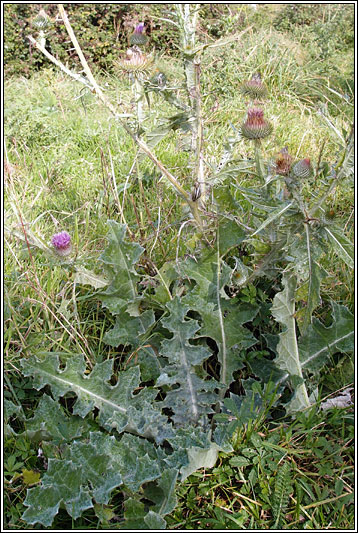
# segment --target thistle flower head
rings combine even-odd
[[[128,72],[132,72],[133,73],[146,71],[153,61],[153,56],[142,53],[138,47],[134,46],[134,47],[127,50],[126,57],[119,60],[117,64],[119,68]]]
[[[264,111],[259,108],[252,108],[248,109],[247,118],[245,122],[241,126],[241,132],[244,137],[248,139],[259,139],[267,137],[272,131],[272,126],[269,122],[264,119]]]
[[[280,152],[276,158],[275,163],[275,172],[280,175],[287,176],[289,173],[293,159],[291,155],[288,152],[288,151],[287,147],[284,147]]]
[[[71,236],[65,231],[64,231],[57,234],[53,235],[51,242],[54,248],[56,253],[61,256],[66,256],[70,254],[72,250],[71,240]]]
[[[267,90],[266,86],[262,82],[260,74],[258,72],[252,76],[251,80],[246,81],[242,84],[240,88],[240,92],[245,96],[249,97],[253,100],[259,99],[263,99],[267,97]]]
[[[311,175],[312,171],[311,163],[309,158],[306,158],[299,161],[293,166],[292,171],[293,175],[298,178],[304,179],[309,177]]]
[[[133,34],[131,35],[130,40],[130,45],[138,45],[138,46],[146,44],[148,40],[147,36],[144,33],[145,24],[141,21],[136,27]]]
[[[143,22],[142,22],[138,24],[135,29],[135,33],[137,33],[141,34],[143,32],[144,28],[144,26],[145,26]]]

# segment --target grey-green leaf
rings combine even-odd
[[[85,374],[86,365],[83,356],[72,356],[67,360],[65,369],[61,371],[58,355],[49,354],[43,360],[39,360],[34,357],[30,359],[22,359],[21,364],[25,376],[33,375],[34,388],[39,390],[49,384],[56,399],[71,391],[75,392],[77,399],[73,408],[73,414],[84,417],[95,408],[99,408],[98,422],[107,430],[115,428],[120,432],[126,430],[154,438],[160,441],[163,437],[162,427],[166,427],[167,418],[161,415],[160,411],[154,408],[153,403],[157,391],[146,389],[137,394],[133,393],[140,385],[140,376],[139,367],[131,368],[120,374],[117,384],[113,387],[109,383],[113,370],[113,359],[97,363],[89,375]]]

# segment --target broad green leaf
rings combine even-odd
[[[157,454],[153,443],[134,435],[124,434],[120,441],[101,433],[91,433],[90,443],[109,458],[113,471],[120,473],[124,485],[133,492],[137,492],[143,484],[155,480],[161,476]]]
[[[155,320],[154,314],[152,310],[148,310],[137,317],[132,317],[126,312],[122,312],[120,316],[117,316],[115,325],[112,330],[107,331],[104,336],[104,342],[109,345],[115,347],[122,345],[130,345],[136,348],[142,344],[146,336],[148,329],[154,324]]]
[[[93,506],[92,499],[88,489],[82,487],[82,477],[83,471],[80,465],[73,464],[69,459],[68,461],[53,459],[48,459],[48,472],[43,476],[41,485],[28,490],[24,505],[28,507],[21,518],[30,524],[34,524],[39,523],[46,527],[51,527],[54,518],[58,512],[61,504],[63,503],[68,513],[75,519],[81,516],[83,511]],[[118,485],[121,481],[118,475]]]
[[[157,392],[148,388],[135,395],[134,390],[139,389],[140,379],[139,367],[135,367],[121,373],[115,387],[109,384],[113,371],[113,360],[108,360],[101,363],[97,363],[89,375],[85,374],[86,367],[84,358],[80,356],[73,356],[68,359],[64,370],[60,369],[58,355],[47,354],[44,360],[39,360],[34,357],[21,360],[24,376],[32,375],[35,389],[39,390],[49,384],[56,400],[70,391],[75,392],[77,399],[73,407],[73,414],[84,417],[96,407],[99,411],[98,422],[107,430],[115,428],[120,432],[126,430],[161,440],[163,433],[161,428],[166,426],[167,418],[161,415],[152,405]]]
[[[126,226],[110,220],[108,223],[109,227],[108,240],[108,244],[105,250],[101,256],[101,260],[106,266],[112,278],[107,290],[97,293],[104,305],[114,314],[120,314],[123,309],[127,309],[129,303],[136,302],[138,296],[137,291],[137,283],[140,279],[134,267],[142,253],[144,249],[138,244],[134,243],[130,243],[125,240]],[[138,310],[136,314],[140,314]]]
[[[205,449],[198,447],[192,447],[187,450],[189,461],[185,466],[183,466],[180,471],[181,473],[181,480],[184,480],[188,477],[194,472],[201,468],[212,468],[216,463],[218,456],[218,452],[222,449],[214,442],[212,442],[209,448]]]
[[[233,374],[236,370],[241,369],[243,365],[241,352],[253,346],[257,341],[253,335],[243,324],[251,322],[255,317],[259,310],[259,306],[233,300],[221,302],[220,309],[215,304],[207,302],[198,296],[192,291],[185,296],[183,300],[191,309],[197,311],[202,316],[202,326],[197,335],[204,337],[209,337],[215,341],[218,347],[218,359],[222,366],[222,370],[221,374],[222,382],[228,386],[233,381]]]
[[[99,289],[104,287],[108,285],[109,282],[110,281],[103,276],[100,276],[82,266],[78,266],[75,273],[74,278],[74,282],[78,284],[85,285],[89,285],[95,288],[95,289]]]
[[[124,515],[125,521],[118,527],[127,531],[130,530],[139,531],[145,529],[149,529],[144,522],[144,518],[148,512],[145,509],[145,505],[140,501],[133,498],[128,498],[124,503]]]
[[[158,273],[155,277],[159,284],[156,288],[153,295],[150,296],[151,300],[153,300],[161,306],[163,306],[171,300],[171,296],[170,287],[173,281],[177,279],[178,275],[175,269],[175,265],[171,262],[167,262],[159,269]]]
[[[311,235],[310,229],[308,223],[305,226],[307,252],[308,272],[307,290],[306,301],[306,305],[302,312],[303,318],[300,328],[302,333],[305,331],[311,322],[312,314],[314,310],[320,303],[320,286],[321,280],[324,276],[325,272],[318,264],[315,260],[315,242]],[[320,256],[320,251],[318,253]]]
[[[331,227],[325,227],[324,229],[333,248],[335,253],[347,264],[347,266],[353,269],[354,267],[354,246],[348,238],[340,231]]]
[[[295,320],[294,316],[295,312],[295,300],[296,280],[295,276],[284,275],[282,279],[284,290],[275,296],[271,310],[273,317],[285,328],[279,335],[280,339],[277,348],[277,355],[275,362],[278,367],[292,378],[297,375],[303,382],[303,377],[297,341]],[[298,411],[311,406],[305,384],[302,382],[296,387],[295,394],[288,407],[289,411]]]
[[[144,494],[145,498],[150,500],[155,504],[151,509],[162,516],[164,516],[172,512],[175,508],[177,504],[177,498],[175,492],[176,484],[178,476],[178,469],[165,469],[161,474],[160,478],[154,482],[146,485],[144,489]]]
[[[32,440],[51,440],[58,443],[64,442],[68,442],[88,432],[89,426],[88,421],[77,416],[67,416],[60,405],[45,393],[41,398],[33,417],[26,421],[24,434]]]
[[[146,524],[147,525],[149,529],[154,530],[166,529],[167,524],[163,517],[159,514],[151,510],[150,509],[144,518],[145,525]]]
[[[4,399],[4,432],[5,438],[13,436],[17,434],[8,422],[9,422],[10,417],[16,416],[16,418],[23,419],[24,415],[22,407],[15,405],[11,400]]]
[[[124,523],[120,525],[120,529],[137,531],[144,530],[158,530],[166,528],[166,523],[162,516],[152,510],[147,511],[144,503],[133,498],[130,498],[125,501],[125,508],[124,515],[125,519]]]
[[[217,303],[218,293],[223,299],[228,299],[228,297],[224,290],[224,286],[230,281],[231,270],[224,261],[220,261],[221,267],[219,273],[217,267],[218,263],[217,258],[217,253],[211,253],[201,260],[197,261],[189,257],[177,267],[179,275],[187,277],[196,281],[197,286],[195,288],[194,292],[207,302],[212,302]]]
[[[246,234],[244,230],[233,220],[229,219],[224,219],[220,221],[218,229],[218,239],[220,255],[222,258],[232,247],[237,246],[246,238]]]
[[[216,401],[216,396],[212,391],[219,385],[214,381],[204,381],[196,375],[194,367],[200,364],[211,356],[211,352],[202,346],[197,346],[189,343],[200,327],[196,320],[189,319],[185,320],[189,307],[181,302],[180,298],[176,297],[166,305],[171,315],[161,320],[162,325],[173,334],[172,338],[164,340],[161,344],[161,354],[168,359],[168,365],[161,369],[161,374],[155,383],[157,387],[165,385],[175,386],[166,392],[166,397],[163,404],[174,411],[173,421],[180,424],[191,422],[197,424],[203,415],[212,411],[211,406]]]
[[[330,356],[337,352],[348,353],[353,352],[354,348],[354,317],[347,308],[332,301],[332,323],[329,327],[325,327],[318,319],[314,318],[313,319],[305,334],[299,339],[299,347],[301,364],[303,369],[312,372],[317,372],[327,361]]]

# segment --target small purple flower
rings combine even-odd
[[[135,29],[135,33],[140,34],[143,32],[145,24],[142,22],[138,24]]]
[[[58,255],[62,256],[66,256],[70,254],[72,250],[71,240],[71,236],[65,231],[64,231],[57,234],[53,235],[51,242],[55,249],[55,251]]]

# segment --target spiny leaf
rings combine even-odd
[[[137,283],[140,278],[134,267],[143,251],[143,249],[139,244],[126,242],[125,238],[126,226],[109,219],[108,245],[101,256],[101,261],[105,264],[111,275],[112,279],[106,290],[101,292],[97,293],[104,305],[114,314],[118,314],[131,303],[137,301]]]
[[[176,297],[165,306],[170,310],[170,316],[161,320],[163,326],[173,333],[172,338],[161,342],[161,354],[168,359],[169,365],[161,369],[161,374],[156,382],[156,386],[171,385],[179,384],[179,388],[172,388],[166,393],[166,397],[163,403],[166,407],[170,407],[174,412],[173,420],[177,423],[182,424],[189,422],[198,423],[204,413],[212,412],[211,405],[215,402],[216,396],[211,392],[219,385],[213,381],[204,381],[195,374],[194,366],[199,365],[211,355],[210,351],[202,346],[194,346],[188,342],[199,329],[198,322],[192,319],[184,320],[189,308]]]
[[[162,427],[166,427],[167,418],[163,416],[152,405],[157,391],[146,389],[137,394],[133,393],[140,385],[140,376],[139,367],[135,367],[121,373],[116,385],[112,386],[108,383],[111,378],[113,370],[113,360],[108,360],[101,363],[97,363],[89,375],[85,374],[86,365],[83,356],[73,356],[68,359],[64,370],[59,369],[59,357],[50,353],[42,361],[35,358],[21,360],[24,376],[32,375],[35,389],[39,390],[49,384],[56,399],[63,396],[70,391],[75,392],[77,399],[73,408],[73,414],[84,417],[97,406],[99,410],[98,421],[107,431],[115,428],[120,432],[126,430],[154,438],[160,441],[163,437]]]
[[[187,258],[184,262],[180,263],[178,270],[179,275],[187,277],[196,281],[196,286],[194,292],[199,295],[204,301],[216,303],[217,301],[217,290],[221,297],[228,300],[228,297],[224,290],[224,286],[229,283],[231,273],[231,269],[221,260],[221,270],[219,278],[219,288],[218,285],[218,270],[217,253],[211,253],[201,260],[197,261],[191,258]]]
[[[163,470],[159,479],[152,483],[147,484],[144,490],[144,494],[145,498],[150,500],[155,503],[152,510],[162,516],[164,516],[172,512],[175,508],[177,504],[177,498],[175,494],[175,489],[178,476],[178,469],[166,469]]]
[[[271,310],[273,317],[286,328],[280,334],[280,339],[277,348],[277,356],[274,363],[282,370],[291,377],[298,376],[302,383],[296,387],[295,395],[288,407],[292,411],[297,411],[310,406],[310,403],[305,385],[303,382],[302,370],[297,342],[295,320],[294,316],[295,310],[295,298],[296,280],[295,276],[290,276],[284,275],[282,281],[285,288],[282,292],[276,294]]]
[[[277,207],[279,208],[273,210],[270,214],[254,233],[251,234],[252,237],[261,231],[268,225],[274,221],[282,216],[293,204],[293,202],[289,202],[282,206]]]
[[[348,238],[340,231],[336,228],[326,227],[324,229],[333,248],[335,253],[346,263],[349,268],[354,268],[354,246]]]
[[[138,317],[132,317],[126,312],[122,312],[121,315],[117,317],[116,322],[112,330],[107,331],[103,339],[105,343],[111,346],[117,347],[121,345],[131,345],[134,349],[141,345],[149,328],[154,324],[155,320],[154,314],[152,310],[147,310]]]
[[[233,301],[222,301],[220,305],[220,309],[213,303],[208,303],[192,291],[185,296],[183,300],[191,309],[197,311],[202,316],[202,326],[199,332],[199,336],[208,337],[214,339],[219,349],[218,356],[219,362],[223,365],[224,351],[224,346],[226,359],[225,372],[222,371],[222,382],[228,385],[232,382],[234,372],[243,366],[241,351],[247,349],[256,343],[257,341],[253,335],[243,324],[250,322],[254,319],[260,308],[256,305]],[[220,321],[220,313],[222,317]]]
[[[58,443],[63,442],[68,442],[88,432],[89,428],[89,424],[87,420],[77,416],[67,416],[60,405],[49,396],[44,394],[41,398],[33,417],[27,420],[25,426],[26,428],[25,435],[33,440],[51,440]]]
[[[161,475],[156,449],[152,443],[146,440],[130,434],[124,434],[120,441],[102,433],[96,432],[90,434],[90,443],[97,449],[102,451],[110,460],[113,471],[120,473],[124,484],[127,487],[133,492],[137,492],[143,483],[149,482],[160,477]]]
[[[302,368],[311,372],[317,372],[327,361],[330,356],[337,352],[348,353],[354,351],[354,317],[347,308],[332,301],[332,323],[329,327],[325,327],[317,318],[313,318],[312,322],[303,336],[299,339],[299,349]]]
[[[220,255],[222,258],[232,247],[237,246],[246,238],[246,234],[244,230],[233,220],[228,218],[220,221],[218,229],[218,240]]]

